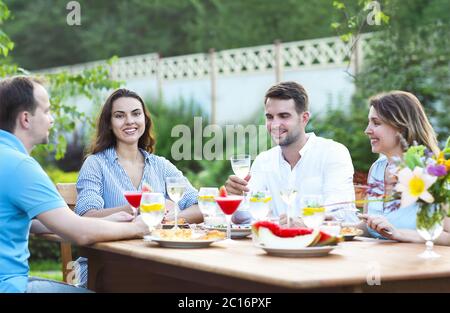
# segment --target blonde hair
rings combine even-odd
[[[370,98],[369,103],[377,112],[381,120],[399,131],[400,137],[400,143],[404,146],[411,146],[416,142],[420,145],[424,145],[435,154],[439,154],[439,150],[435,132],[432,127],[425,113],[422,105],[416,96],[408,92],[402,91],[392,91],[376,95]],[[402,147],[405,149],[408,147]]]

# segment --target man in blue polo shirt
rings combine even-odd
[[[29,154],[35,145],[48,142],[49,130],[53,123],[47,91],[37,80],[27,77],[14,77],[0,82],[0,265],[0,292],[77,292],[83,289],[52,281],[28,278],[28,239],[32,219],[36,218],[46,227],[55,233],[79,245],[84,245],[102,241],[141,237],[149,230],[139,217],[134,223],[119,223],[79,216],[70,210],[43,169]]]

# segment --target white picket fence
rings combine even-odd
[[[211,75],[212,69],[211,59],[215,58],[215,71],[217,75],[252,74],[276,71],[278,62],[282,70],[310,69],[320,67],[338,67],[345,66],[349,63],[351,43],[343,43],[339,37],[331,37],[317,39],[267,45],[226,50],[215,52],[192,54],[173,57],[160,58],[158,53],[152,53],[118,58],[118,61],[109,66],[111,73],[111,78],[121,80],[159,76],[161,80],[202,79]],[[71,73],[78,73],[86,69],[101,65],[106,65],[106,60],[67,66],[58,67],[37,71],[41,73],[54,73],[62,71],[67,71]],[[361,37],[357,50],[362,51],[362,46],[367,39],[367,35]],[[361,62],[362,55],[359,60],[353,58],[352,62]],[[277,59],[277,52],[281,53]]]
[[[315,70],[350,67],[351,72],[357,72],[361,66],[365,44],[371,36],[363,35],[353,47],[350,43],[345,43],[338,37],[333,37],[274,44],[218,51],[211,50],[207,53],[203,53],[161,58],[158,53],[152,53],[118,58],[112,65],[107,65],[105,60],[41,70],[39,73],[54,73],[62,71],[67,71],[71,73],[78,73],[82,71],[99,65],[103,65],[109,68],[112,79],[125,81],[136,80],[143,80],[155,83],[158,95],[162,94],[164,82],[189,81],[195,81],[206,80],[210,82],[210,113],[212,122],[216,122],[217,80],[226,77],[237,75],[274,74],[274,81],[281,81],[284,73],[314,69]]]

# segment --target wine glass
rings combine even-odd
[[[270,203],[272,199],[270,192],[267,190],[262,190],[258,191],[253,189],[248,195],[249,203],[248,210],[254,219],[258,221],[262,220],[267,217],[270,210]]]
[[[199,208],[204,217],[204,221],[206,225],[207,218],[208,219],[213,217],[216,215],[216,211],[217,205],[214,199],[216,197],[220,194],[218,188],[212,187],[201,187],[198,194],[198,202]]]
[[[250,155],[242,154],[244,155],[236,155],[231,157],[231,161],[232,169],[235,175],[241,179],[245,179],[246,178],[250,171],[251,159]]]
[[[292,216],[293,215],[291,211],[292,207],[292,203],[293,203],[296,197],[298,192],[296,189],[291,188],[281,189],[280,193],[281,199],[282,197],[283,202],[285,202],[287,206],[286,211],[287,223],[287,227],[290,228],[290,220]]]
[[[303,195],[300,200],[300,205],[303,221],[307,227],[312,228],[319,228],[325,220],[325,209],[323,206],[323,199],[322,195]]]
[[[171,200],[175,202],[174,213],[174,229],[178,229],[178,212],[179,208],[178,204],[179,202],[182,198],[186,190],[187,184],[186,178],[181,176],[182,177],[170,177],[166,178],[166,184],[167,192]]]
[[[158,224],[162,222],[164,216],[165,210],[165,199],[163,194],[161,193],[144,192],[141,199],[140,206],[140,213],[144,222],[149,226],[150,233]]]
[[[243,199],[243,196],[228,196],[226,197],[215,197],[215,199],[217,203],[225,215],[227,222],[227,240],[231,240],[231,217],[232,215],[238,208]]]
[[[124,194],[124,196],[130,205],[133,211],[133,215],[136,216],[140,205],[142,194],[142,192],[138,191],[125,191]]]

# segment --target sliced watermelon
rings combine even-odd
[[[263,227],[269,228],[272,232],[276,232],[278,231],[280,227],[279,225],[269,221],[260,221],[253,224],[256,228]]]
[[[264,227],[269,229],[275,235],[279,237],[286,238],[305,235],[309,235],[309,234],[313,233],[313,230],[309,228],[282,228],[277,224],[267,221],[261,221],[254,224],[254,225],[257,229],[261,227]]]
[[[277,234],[276,232],[276,235],[280,237],[285,238],[300,236],[312,234],[313,233],[313,229],[305,228],[280,228]]]
[[[258,242],[262,245],[267,246],[265,247],[292,249],[303,248],[311,246],[312,243],[316,241],[316,239],[319,235],[319,230],[313,230],[313,232],[309,234],[294,236],[296,237],[280,237],[276,235],[269,229],[265,227],[260,227],[258,234]]]
[[[335,245],[342,241],[342,236],[333,236],[323,231],[320,231],[320,236],[319,240],[315,243],[316,246],[320,246]]]
[[[219,190],[219,196],[222,197],[227,197],[228,195],[226,188],[223,186],[221,186]]]

